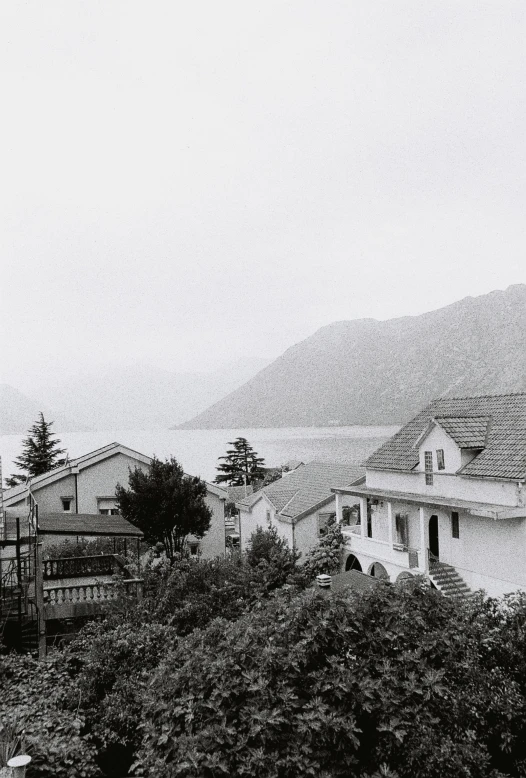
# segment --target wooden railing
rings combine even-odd
[[[116,572],[120,572],[125,571],[124,565],[116,555],[112,554],[108,555],[103,555],[65,558],[43,561],[44,569],[43,574],[44,580],[48,580],[70,578],[76,578],[88,576],[112,575]]]
[[[117,599],[122,594],[122,587],[127,596],[141,597],[142,589],[142,579],[129,579],[122,581],[103,582],[90,584],[64,586],[56,586],[45,589],[46,605],[50,606],[73,605],[88,603],[99,604]]]

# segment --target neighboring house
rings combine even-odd
[[[336,499],[331,487],[346,483],[350,485],[363,474],[363,468],[349,465],[315,462],[300,464],[291,472],[236,504],[240,512],[239,523],[240,543],[242,549],[246,549],[252,534],[259,527],[266,528],[275,526],[279,535],[287,540],[291,548],[295,548],[304,557],[318,542],[320,537],[325,533],[328,518],[336,512]]]
[[[29,491],[38,506],[39,516],[51,514],[78,515],[118,515],[118,509],[115,494],[117,484],[128,487],[129,471],[138,468],[148,471],[152,458],[117,443],[113,443],[70,461],[63,466],[31,479],[30,486],[24,484],[5,490],[3,494],[4,508],[20,513],[28,503]],[[225,554],[224,506],[226,499],[226,491],[208,482],[206,502],[212,512],[212,520],[209,532],[201,539],[189,537],[190,553],[207,558]]]
[[[417,573],[427,575],[436,587],[448,594],[460,594],[481,588],[493,597],[526,587],[526,393],[516,394],[442,399],[433,402],[366,460],[366,475],[361,484],[335,489],[338,518],[342,517],[342,501],[352,499],[359,504],[360,525],[342,530],[346,536],[345,569],[354,569],[392,580]]]

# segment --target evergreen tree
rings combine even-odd
[[[22,442],[23,448],[22,454],[13,463],[26,474],[15,474],[5,480],[8,487],[15,486],[26,481],[31,477],[38,476],[63,465],[66,461],[60,456],[65,453],[64,449],[59,448],[60,440],[56,439],[51,431],[52,422],[47,422],[40,411],[40,418],[33,425],[28,432],[28,437]]]
[[[237,440],[227,443],[234,448],[228,449],[225,456],[219,458],[219,460],[225,460],[215,468],[219,471],[215,479],[215,483],[225,483],[230,486],[240,486],[246,484],[251,484],[265,478],[264,459],[259,457],[245,437],[239,437],[235,439]]]
[[[174,560],[175,554],[184,552],[186,538],[190,534],[201,538],[210,527],[212,515],[205,501],[207,493],[206,483],[197,477],[186,475],[181,466],[173,457],[163,462],[154,457],[148,473],[138,468],[129,473],[129,490],[117,485],[116,495],[122,516],[143,531],[145,541],[152,544],[163,543],[168,559]]]

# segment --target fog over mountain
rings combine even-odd
[[[181,426],[185,428],[211,428],[394,424],[404,422],[432,399],[445,396],[526,391],[526,285],[519,284],[478,297],[467,297],[451,305],[425,314],[382,321],[367,319],[337,322],[321,328],[312,336],[292,347],[244,385]]]
[[[0,384],[0,434],[4,435],[25,433],[38,418],[40,411],[42,411],[47,421],[54,421],[53,431],[63,431],[84,430],[84,426],[66,418],[61,412],[57,413],[42,402],[29,397],[7,384]]]
[[[245,382],[268,363],[269,359],[255,357],[238,361],[211,372],[178,373],[143,365],[125,368],[107,367],[94,374],[71,378],[58,384],[46,384],[42,382],[35,386],[34,394],[38,396],[39,402],[71,420],[67,429],[140,429],[163,428],[188,419]],[[38,412],[41,406],[33,404],[27,408],[17,407],[10,412],[10,428],[5,431],[25,432],[35,416],[34,406]],[[54,430],[58,432],[63,428],[57,417]]]

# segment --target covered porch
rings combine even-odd
[[[509,507],[498,505],[372,488],[362,485],[333,489],[336,499],[336,516],[346,540],[346,550],[352,553],[360,563],[360,568],[380,562],[392,577],[406,571],[429,576],[432,563],[442,559],[441,550],[441,534],[444,541],[445,518],[454,538],[455,524],[461,515],[478,517],[495,521],[526,517],[526,508]],[[356,523],[346,524],[344,520],[343,499],[350,495],[354,496],[359,507],[356,513]],[[455,564],[456,559],[446,559],[451,564]]]

